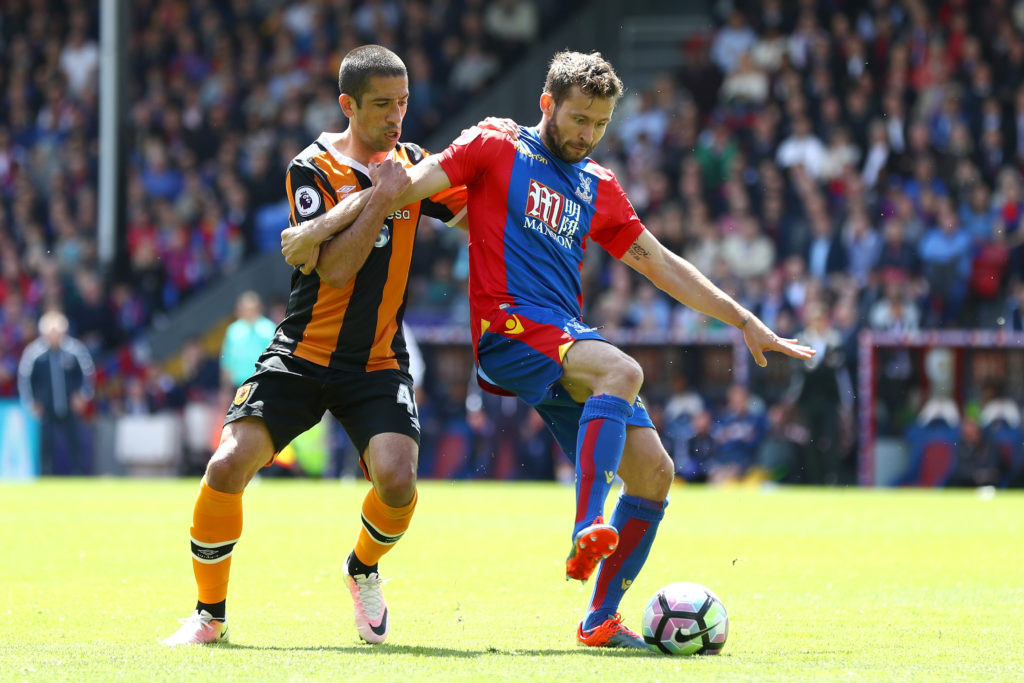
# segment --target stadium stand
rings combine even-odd
[[[0,116],[0,163],[3,336],[0,387],[2,395],[13,396],[12,364],[33,335],[30,323],[46,306],[67,309],[76,333],[97,332],[91,351],[107,352],[130,340],[134,332],[212,281],[237,269],[245,257],[261,249],[276,249],[280,227],[288,219],[283,194],[284,167],[295,152],[324,129],[337,129],[342,124],[336,101],[337,64],[347,49],[366,42],[382,42],[408,56],[414,98],[404,129],[407,139],[418,139],[457,108],[459,99],[481,89],[570,3],[494,2],[394,2],[373,0],[359,3],[185,2],[133,3],[130,20],[130,171],[127,177],[129,272],[100,273],[96,252],[98,9],[90,2],[48,0],[5,3],[0,30],[4,111]]]

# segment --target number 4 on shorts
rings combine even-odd
[[[417,408],[412,396],[412,393],[407,385],[403,384],[399,386],[397,394],[397,402],[406,406],[410,416],[417,417]]]

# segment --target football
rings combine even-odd
[[[644,640],[653,651],[672,655],[718,654],[724,646],[728,635],[728,617],[721,601],[714,592],[702,585],[690,582],[681,582],[668,585],[656,592],[647,604],[642,617],[642,629]]]

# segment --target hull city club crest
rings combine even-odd
[[[248,383],[239,387],[237,390],[232,403],[237,406],[241,405],[247,401],[255,385],[252,383]]]

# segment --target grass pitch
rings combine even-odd
[[[720,595],[731,617],[729,642],[719,657],[682,658],[578,648],[572,638],[590,590],[562,580],[573,508],[572,491],[559,485],[423,482],[414,526],[381,564],[393,623],[388,645],[361,645],[351,623],[351,602],[338,573],[357,531],[364,482],[260,481],[245,493],[245,533],[234,554],[229,612],[232,643],[221,647],[167,649],[157,644],[195,604],[187,535],[197,481],[54,480],[31,484],[0,484],[0,680],[506,680],[835,680],[1019,680],[1024,677],[1024,583],[1024,494],[1000,491],[990,499],[975,492],[783,489],[768,492],[677,487],[650,559],[621,606],[628,624],[639,631],[640,612],[650,595],[663,584],[686,579],[706,584]]]

